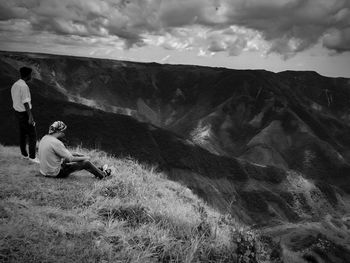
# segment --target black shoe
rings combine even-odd
[[[107,177],[111,175],[111,168],[110,170],[109,168],[104,171],[104,173],[106,174],[106,178]]]
[[[105,164],[103,167],[98,167],[98,169],[102,171],[104,174],[104,176],[99,178],[99,179],[103,179],[103,178],[111,176],[111,171],[112,173],[111,169],[108,168],[108,165]]]

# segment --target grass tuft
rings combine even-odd
[[[99,165],[107,164],[116,167],[116,174],[109,179],[98,181],[91,175],[84,171],[75,173],[64,179],[53,179],[37,176],[38,167],[18,157],[17,149],[0,146],[0,180],[1,184],[0,201],[0,262],[7,262],[265,262],[257,259],[268,252],[262,245],[264,241],[259,239],[259,235],[236,221],[230,215],[223,215],[209,207],[186,187],[166,179],[165,175],[158,172],[156,167],[146,167],[130,159],[116,159],[102,152],[77,148],[72,150],[90,155],[93,162]]]

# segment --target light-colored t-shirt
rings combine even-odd
[[[41,140],[39,144],[38,154],[40,162],[40,173],[47,176],[55,176],[59,173],[63,160],[72,161],[73,156],[64,145],[62,142],[55,137],[50,135],[45,135]]]
[[[20,79],[12,85],[11,92],[12,99],[13,103],[13,107],[16,111],[21,112],[25,112],[26,110],[24,104],[24,103],[28,103],[30,109],[32,108],[31,101],[31,96],[30,91],[28,86],[24,80]]]

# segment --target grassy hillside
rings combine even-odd
[[[220,214],[207,206],[188,189],[177,183],[169,181],[151,167],[144,167],[130,159],[114,159],[102,152],[84,151],[92,157],[92,161],[98,164],[107,163],[116,167],[116,175],[111,178],[99,181],[86,172],[78,172],[65,179],[56,179],[46,178],[38,174],[36,165],[20,158],[17,148],[0,146],[0,262],[200,262],[265,262],[272,254],[273,262],[279,262],[279,246],[270,245],[266,246],[263,239],[255,232],[235,221],[232,217]]]
[[[38,166],[21,158],[17,147],[0,146],[0,262],[170,262],[247,262],[251,263],[276,262],[294,263],[317,262],[345,263],[350,256],[350,216],[336,217],[328,215],[318,221],[310,221],[291,223],[283,223],[270,227],[251,228],[231,216],[220,213],[207,205],[187,188],[178,183],[168,180],[165,174],[157,172],[155,167],[146,167],[131,159],[117,159],[99,151],[90,151],[78,148],[73,150],[88,154],[97,165],[108,164],[116,167],[116,175],[101,181],[84,171],[75,173],[65,179],[46,178],[38,174]]]

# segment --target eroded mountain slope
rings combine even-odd
[[[10,87],[17,77],[16,69],[24,64],[34,68],[35,78],[31,84],[35,116],[38,121],[38,135],[42,136],[51,122],[57,119],[65,120],[70,128],[70,143],[100,148],[117,155],[129,155],[141,161],[152,163],[166,170],[174,180],[180,180],[189,185],[201,196],[218,207],[235,211],[245,220],[253,222],[266,222],[271,219],[294,221],[303,218],[303,214],[314,215],[312,200],[306,198],[307,191],[300,193],[292,187],[294,180],[303,179],[317,194],[324,202],[340,207],[325,210],[331,213],[344,210],[344,198],[349,192],[349,165],[347,161],[349,141],[348,109],[346,102],[350,97],[349,80],[326,78],[311,72],[285,72],[277,74],[265,71],[239,71],[217,68],[209,68],[192,66],[147,64],[38,54],[1,53],[1,116],[4,124],[1,130],[1,142],[9,144],[16,143],[15,122],[7,119],[11,116]],[[303,213],[296,213],[299,205],[309,203],[302,207]],[[236,206],[230,206],[234,199]]]

